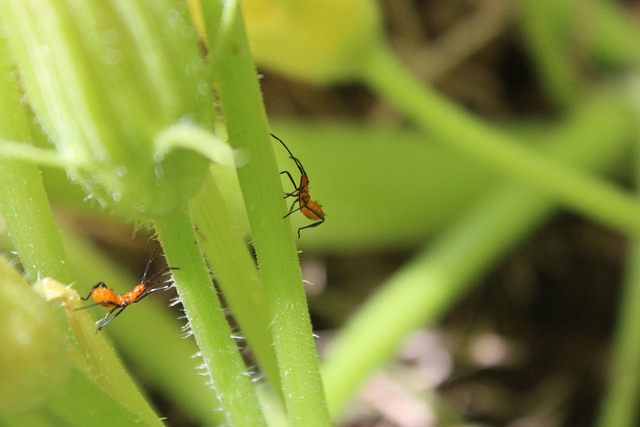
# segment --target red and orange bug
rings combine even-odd
[[[295,163],[301,174],[300,182],[297,186],[289,171],[281,171],[280,174],[286,174],[295,188],[294,192],[285,193],[285,198],[293,197],[298,198],[292,204],[288,212],[283,218],[287,217],[296,211],[300,211],[303,215],[309,219],[317,221],[315,223],[299,228],[297,233],[299,239],[301,230],[309,228],[316,227],[324,222],[326,214],[323,211],[321,204],[317,201],[311,200],[309,192],[309,178],[304,168],[299,159],[295,157],[283,141],[272,133],[271,136],[280,142],[290,155],[290,157]],[[296,203],[298,203],[298,207],[295,208]]]
[[[123,294],[117,294],[103,282],[99,282],[91,288],[90,293],[81,299],[85,301],[91,298],[95,301],[94,303],[83,307],[77,308],[76,311],[96,306],[102,306],[112,308],[97,324],[96,334],[120,314],[128,306],[141,300],[152,293],[169,289],[172,285],[168,276],[172,270],[180,269],[173,267],[168,267],[156,273],[147,280],[147,276],[155,254],[160,246],[157,246],[152,253],[148,261],[140,283],[130,291]]]

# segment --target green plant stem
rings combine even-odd
[[[253,257],[249,252],[243,235],[226,208],[224,200],[210,175],[190,205],[190,213],[201,237],[200,246],[212,269],[219,287],[239,326],[259,364],[276,393],[282,393],[277,363],[268,328],[267,312],[264,307],[264,290]]]
[[[473,285],[475,279],[484,273],[507,250],[514,245],[550,214],[554,206],[550,197],[510,183],[484,201],[457,226],[419,254],[413,261],[390,279],[345,326],[327,353],[323,371],[329,405],[333,418],[337,417],[362,381],[376,368],[390,358],[407,333],[425,323],[432,322]],[[610,166],[631,132],[631,123],[620,116],[615,100],[604,97],[590,106],[547,139],[550,156],[592,168]],[[594,127],[587,131],[594,120],[609,125],[602,128]]]
[[[0,156],[6,159],[11,159],[20,160],[34,164],[43,165],[60,168],[62,168],[69,165],[69,162],[60,157],[55,150],[37,147],[24,143],[10,140],[0,139]]]
[[[633,240],[627,261],[628,270],[621,300],[621,307],[610,369],[610,382],[600,410],[598,427],[631,427],[637,425],[638,411],[638,398],[640,390],[640,329],[638,325],[640,321],[640,241],[637,237]]]
[[[569,107],[574,104],[579,97],[580,82],[578,70],[578,55],[572,55],[572,48],[577,49],[573,42],[573,33],[576,29],[575,22],[582,4],[577,2],[559,2],[552,0],[523,0],[519,2],[521,28],[525,39],[529,46],[530,53],[537,62],[536,69],[544,86],[546,86],[548,95],[557,103],[564,107]]]
[[[590,11],[592,21],[582,26],[585,36],[593,45],[593,56],[598,65],[619,69],[624,68],[628,69],[637,67],[640,62],[640,51],[636,48],[637,42],[640,38],[640,32],[633,15],[624,4],[605,0],[595,0],[594,4],[595,8]]]
[[[434,135],[446,145],[491,167],[529,187],[553,197],[558,203],[592,219],[624,232],[640,233],[640,201],[611,184],[537,153],[506,133],[498,130],[453,104],[430,88],[423,85],[402,66],[394,55],[385,47],[381,47],[374,55],[368,67],[364,67],[362,79],[377,93],[415,121],[418,126],[428,133]]]
[[[60,281],[70,283],[73,277],[63,249],[62,242],[49,205],[38,168],[33,164],[25,162],[0,158],[0,174],[2,181],[0,188],[0,210],[5,221],[11,239],[29,279],[33,283],[40,277],[52,277]]]
[[[209,17],[216,14],[207,12],[207,2],[203,4],[208,38],[214,56],[213,67],[219,98],[225,117],[230,142],[247,155],[248,163],[238,169],[238,176],[246,208],[265,292],[269,326],[279,367],[285,405],[291,425],[297,427],[329,426],[329,418],[319,371],[319,365],[290,222],[282,218],[286,210],[268,126],[254,65],[251,58],[238,2],[229,0],[225,5],[220,22],[212,22]]]
[[[196,244],[197,239],[187,212],[175,212],[169,216],[156,219],[155,226],[169,265],[181,268],[173,272],[177,289],[188,319],[190,329],[193,333],[201,353],[207,374],[211,379],[212,386],[216,388],[220,405],[229,425],[255,427],[264,426],[265,422],[258,403],[254,389],[236,345],[202,256]]]
[[[179,123],[164,130],[155,138],[156,148],[155,156],[157,161],[162,158],[171,151],[179,148],[191,150],[199,153],[208,158],[212,162],[222,164],[230,167],[234,165],[233,154],[230,146],[212,133],[203,128],[192,123]]]
[[[630,241],[631,245],[626,261],[627,269],[620,304],[619,318],[611,357],[608,389],[601,405],[597,427],[629,427],[637,425],[638,413],[638,398],[640,394],[640,329],[638,325],[640,321],[640,239],[639,235],[632,235]],[[636,191],[640,197],[640,154],[636,153],[635,169]],[[636,149],[640,140],[640,127],[637,127],[636,142]]]
[[[551,0],[524,0],[519,2],[521,30],[537,72],[550,97],[562,106],[569,107],[581,99],[580,88],[584,89],[587,76],[586,69],[629,69],[637,66],[640,62],[640,51],[636,48],[640,35],[632,16],[623,4],[606,0],[590,0],[586,2],[559,2]]]
[[[0,210],[6,224],[12,242],[29,279],[33,283],[40,277],[50,276],[60,281],[71,282],[73,277],[63,249],[62,242],[50,208],[38,167],[33,163],[0,156],[0,176],[2,180],[0,187]],[[6,76],[0,80],[0,140],[27,141],[30,136],[26,109],[21,103],[22,94],[19,90],[15,78],[17,74],[13,67],[13,62],[9,53],[6,39],[0,33],[0,75]],[[19,147],[35,148],[27,144],[15,143]]]

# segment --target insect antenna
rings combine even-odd
[[[281,143],[290,155],[290,157],[295,163],[302,175],[306,175],[306,170],[305,172],[304,168],[298,158],[295,157],[287,146],[280,138],[275,135],[271,133],[270,135]]]
[[[154,249],[151,254],[147,263],[140,283],[146,283],[146,279],[156,253],[160,247],[159,243]]]

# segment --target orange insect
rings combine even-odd
[[[309,179],[307,174],[298,158],[295,157],[283,141],[272,133],[271,136],[280,142],[290,155],[290,157],[295,163],[301,174],[300,182],[297,186],[289,171],[281,171],[280,174],[286,174],[295,188],[293,192],[289,193],[285,193],[285,198],[292,197],[298,198],[292,204],[288,212],[283,218],[287,217],[296,211],[300,211],[303,215],[309,219],[318,221],[314,223],[298,229],[298,238],[300,238],[300,233],[302,229],[316,227],[324,222],[326,214],[323,211],[321,204],[317,201],[311,200],[309,192]],[[294,208],[297,202],[299,208]]]
[[[171,270],[176,270],[179,268],[169,267],[158,272],[148,279],[146,278],[153,260],[155,254],[160,246],[157,246],[152,253],[148,261],[140,283],[130,291],[126,293],[118,295],[103,282],[98,283],[92,287],[90,293],[81,299],[85,301],[92,297],[95,303],[82,307],[76,309],[76,311],[96,306],[102,306],[112,308],[97,324],[96,334],[121,313],[128,306],[141,300],[152,293],[169,289],[172,285],[169,281],[169,274]]]

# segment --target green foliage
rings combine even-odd
[[[549,95],[564,111],[554,123],[504,127],[470,114],[411,75],[383,41],[380,14],[374,1],[344,2],[297,1],[243,3],[248,25],[248,40],[238,2],[189,2],[189,11],[180,1],[132,2],[121,0],[43,0],[36,3],[10,0],[0,4],[0,174],[0,213],[6,224],[5,251],[15,250],[32,290],[12,265],[0,263],[0,292],[4,305],[0,333],[5,351],[0,387],[0,423],[11,425],[47,424],[50,413],[63,425],[161,425],[160,418],[140,391],[106,338],[112,338],[138,375],[202,425],[311,427],[337,423],[364,379],[391,358],[408,332],[439,319],[511,248],[516,247],[559,206],[637,239],[640,228],[640,201],[601,174],[619,169],[633,139],[637,139],[637,112],[630,78],[615,85],[582,75],[568,52],[581,34],[564,25],[576,15],[573,4],[540,9],[549,2],[522,2],[520,14],[523,33]],[[348,251],[421,245],[421,251],[374,294],[340,330],[322,365],[318,361],[298,261],[294,226],[282,217],[287,211],[279,171],[290,166],[288,155],[268,137],[271,129],[288,142],[308,168],[314,193],[326,206],[327,222],[306,232],[299,242],[306,250],[336,254]],[[105,220],[153,228],[174,271],[177,293],[185,309],[187,340],[181,339],[175,316],[148,300],[132,308],[98,336],[74,289],[65,285],[74,282],[84,296],[91,284],[103,281],[122,294],[136,281],[74,231],[60,232],[48,199]],[[353,80],[363,83],[412,122],[416,129],[381,128],[369,123],[292,121],[268,123],[249,47],[255,47],[255,59],[269,68],[296,78],[324,84]],[[630,296],[622,318],[610,395],[601,414],[602,426],[632,426],[639,387],[636,320],[638,271],[632,268],[628,278]],[[593,67],[614,68],[622,74],[638,65],[638,51],[620,45],[639,37],[622,12],[607,2],[596,2],[599,13],[589,15],[598,31],[581,58]],[[210,270],[265,378],[265,387],[253,384],[210,276]],[[333,14],[352,17],[352,25],[339,31],[321,23]],[[28,345],[19,345],[17,331],[24,331]],[[40,165],[58,169],[40,176]],[[249,233],[255,254],[246,247],[245,235]],[[31,360],[28,370],[17,361]],[[86,201],[77,197],[79,183]]]

